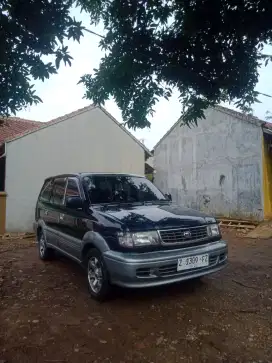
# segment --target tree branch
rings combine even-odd
[[[106,37],[95,32],[84,27],[83,30],[87,31],[88,32],[101,38],[105,38]]]
[[[264,93],[260,92],[257,91],[258,94],[271,98],[272,98],[272,96]]]

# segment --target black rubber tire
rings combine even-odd
[[[47,247],[46,243],[46,239],[43,231],[41,229],[38,234],[38,244],[37,242],[39,254],[40,259],[44,261],[49,260],[51,260],[54,256],[54,250],[50,248]],[[42,244],[44,247],[43,251],[42,249]]]
[[[91,297],[96,300],[101,302],[106,300],[110,298],[112,291],[112,287],[110,283],[109,274],[104,260],[102,255],[100,251],[94,248],[93,248],[88,251],[86,258],[86,270],[88,287]],[[88,273],[88,267],[90,259],[92,258],[94,257],[98,260],[101,267],[102,275],[102,284],[100,289],[99,292],[95,292],[92,288],[89,282]]]

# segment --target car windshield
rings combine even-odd
[[[141,202],[139,203],[161,201],[167,201],[163,194],[148,180],[142,177],[122,175],[85,175],[83,179],[84,188],[89,195],[92,204],[109,203],[134,203]]]

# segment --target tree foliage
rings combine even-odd
[[[269,122],[271,122],[272,120],[272,112],[270,111],[266,111],[265,115],[265,119]]]
[[[272,44],[272,0],[97,0],[89,1],[85,8],[90,14],[92,23],[103,21],[106,31],[106,36],[101,42],[101,47],[106,50],[106,54],[102,60],[98,70],[91,75],[84,75],[81,80],[86,86],[86,97],[97,103],[103,103],[112,95],[122,111],[123,118],[129,127],[137,127],[142,128],[150,125],[146,115],[154,113],[154,107],[159,97],[169,98],[174,89],[178,89],[183,110],[183,122],[189,125],[204,117],[204,110],[209,106],[222,102],[232,102],[244,112],[250,112],[250,104],[257,101],[258,93],[254,90],[258,80],[258,68],[263,61],[268,62],[272,57],[262,54],[264,44]]]
[[[0,5],[0,74],[1,78],[0,97],[0,116],[14,114],[25,106],[42,101],[36,94],[33,85],[33,80],[39,79],[44,80],[56,73],[61,61],[67,64],[71,65],[72,58],[69,54],[65,41],[71,38],[78,41],[83,34],[82,24],[70,16],[70,9],[75,1],[69,0],[1,0]]]
[[[72,58],[69,54],[66,41],[71,38],[79,41],[84,29],[79,21],[71,17],[70,10],[73,5],[79,6],[89,14],[91,24],[104,23],[105,37],[101,38],[100,46],[105,52],[98,69],[91,74],[83,75],[80,81],[86,86],[85,97],[97,104],[102,104],[112,96],[122,111],[123,119],[130,128],[143,128],[150,125],[147,117],[153,114],[155,105],[160,97],[169,99],[175,89],[179,91],[183,121],[187,126],[203,117],[205,109],[222,101],[226,102],[231,101],[244,112],[249,112],[251,103],[256,102],[258,94],[255,89],[258,79],[258,68],[262,62],[268,63],[272,56],[262,54],[264,45],[272,43],[272,0],[61,0],[1,0],[0,5],[0,74],[1,78],[0,101],[0,116],[14,113],[27,105],[42,101],[35,93],[32,83],[33,79],[45,79],[54,74],[62,61],[70,65]]]

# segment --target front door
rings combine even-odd
[[[63,237],[62,234],[62,229],[60,223],[60,216],[63,211],[64,203],[65,185],[66,187],[67,178],[63,177],[58,177],[54,179],[53,188],[47,213],[48,225],[50,233],[52,236],[49,242],[55,246],[60,248],[61,241]]]
[[[54,228],[58,220],[58,214],[54,210],[53,204],[51,204],[53,188],[53,180],[49,178],[45,183],[42,190],[38,200],[37,211],[37,219],[43,220],[45,224],[44,229],[45,234],[47,243],[57,247],[57,240],[55,235]]]
[[[60,221],[61,229],[67,238],[61,242],[61,249],[80,260],[81,256],[81,247],[84,234],[87,232],[87,228],[85,220],[85,211],[81,208],[76,210],[74,209],[70,209],[66,207],[66,199],[69,197],[79,197],[83,199],[81,195],[77,178],[68,178],[66,189],[63,212],[60,215]]]

